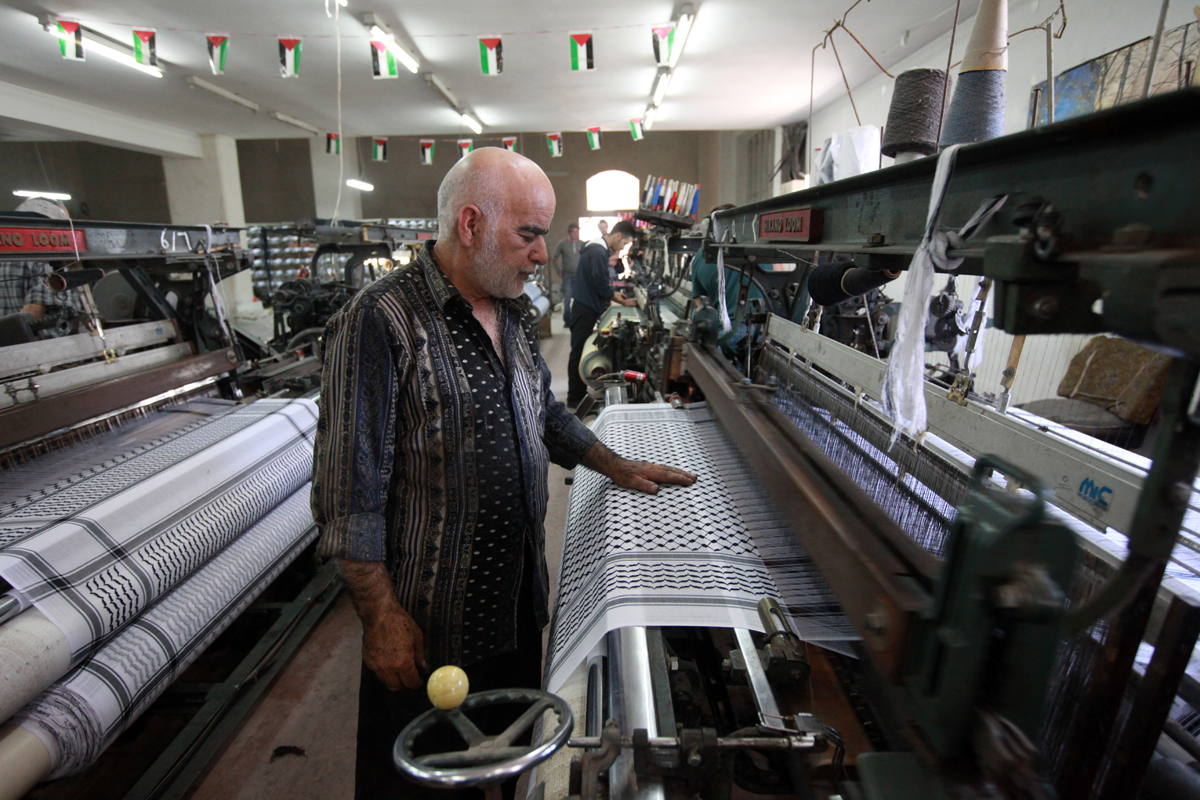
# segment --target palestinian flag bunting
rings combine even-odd
[[[518,137],[514,136],[506,136],[502,138],[502,142],[504,149],[515,153]]]
[[[599,150],[601,147],[601,130],[599,126],[587,128],[587,133],[588,143],[591,150]]]
[[[642,125],[642,119],[640,118],[632,118],[630,121],[631,134],[634,141],[641,141],[644,137],[644,133]]]
[[[421,165],[432,165],[433,161],[435,145],[435,140],[431,139],[421,139],[420,143]]]
[[[285,78],[298,77],[301,59],[302,41],[299,37],[279,37],[279,56],[281,76]]]
[[[341,155],[341,137],[338,133],[328,132],[326,135],[326,153],[333,155]]]
[[[656,61],[659,66],[669,67],[674,43],[676,28],[676,23],[670,22],[653,26],[653,48]]]
[[[547,143],[551,157],[561,157],[563,154],[563,145],[561,132],[552,132],[546,134]]]
[[[372,142],[372,160],[379,162],[387,162],[387,147],[388,139],[385,137],[373,137]]]
[[[587,30],[586,32],[573,32],[569,34],[570,42],[570,62],[572,71],[589,71],[594,70],[593,33]]]
[[[387,41],[377,40],[371,40],[371,49],[373,76],[376,79],[398,78],[398,74],[396,58],[387,45]]]
[[[206,33],[207,48],[212,75],[224,75],[228,50],[229,35],[222,33]]]
[[[134,58],[140,65],[154,67],[158,65],[156,49],[156,31],[152,29],[134,29],[132,33],[133,40]]]
[[[479,44],[482,74],[494,76],[503,72],[502,43],[500,36],[479,37]]]
[[[459,151],[459,156],[460,160],[473,150],[473,140],[468,138],[469,139],[458,139],[457,144]]]
[[[59,41],[60,50],[64,59],[81,61],[85,61],[85,53],[83,43],[81,23],[73,21],[57,20],[57,34]]]

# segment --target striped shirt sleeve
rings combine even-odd
[[[551,373],[543,358],[537,353],[537,362],[541,369],[542,390],[547,412],[543,440],[552,462],[566,469],[574,469],[590,447],[598,440],[594,433],[573,414],[567,410],[563,403],[556,400],[551,387]]]
[[[385,514],[395,458],[397,392],[400,378],[408,363],[406,353],[391,337],[378,305],[362,297],[330,320],[327,326],[319,420],[314,453],[312,504],[313,515],[322,533],[317,550],[321,555],[356,561],[385,561],[386,548]]]

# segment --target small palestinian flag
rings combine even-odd
[[[432,165],[434,156],[435,140],[431,139],[420,139],[421,165]]]
[[[481,71],[483,75],[497,75],[503,72],[502,43],[499,36],[479,37],[479,44],[481,64]]]
[[[674,43],[676,26],[675,22],[671,22],[653,26],[653,48],[656,61],[659,66],[669,67]]]
[[[587,128],[588,143],[591,150],[599,150],[601,147],[601,130],[599,126]]]
[[[642,124],[642,119],[640,118],[632,118],[630,121],[631,134],[634,141],[639,141],[644,138],[644,134]]]
[[[229,35],[222,33],[206,33],[207,47],[212,75],[224,75],[228,49]]]
[[[85,53],[83,43],[81,23],[73,21],[57,20],[57,35],[59,39],[60,50],[64,59],[85,61]]]
[[[388,139],[385,137],[374,137],[372,141],[372,160],[379,162],[387,162],[387,147]]]
[[[593,33],[587,30],[586,32],[573,32],[569,34],[570,40],[570,61],[572,71],[589,71],[594,70]]]
[[[468,138],[469,139],[458,139],[457,144],[460,155],[460,160],[473,150],[473,140]]]
[[[551,157],[561,157],[563,154],[563,145],[561,132],[546,133],[547,143]]]
[[[514,136],[506,136],[502,138],[502,142],[504,149],[515,153],[518,137]]]
[[[140,64],[146,66],[157,66],[158,62],[156,50],[156,33],[154,29],[134,29],[132,33],[133,39],[134,59]]]
[[[285,78],[298,77],[301,59],[302,41],[300,37],[279,37],[279,57],[281,76]]]
[[[329,132],[326,135],[326,154],[339,155],[341,154],[341,139],[340,134]]]
[[[396,58],[388,47],[386,41],[371,40],[371,49],[373,76],[376,79],[398,78]]]

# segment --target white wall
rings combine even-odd
[[[1055,74],[1154,34],[1161,6],[1158,0],[1067,0],[1068,24],[1063,37],[1054,41],[1054,64]],[[1013,404],[1056,396],[1057,386],[1070,360],[1091,336],[1029,336],[1013,384]],[[1005,133],[1025,130],[1032,87],[1046,79],[1046,37],[1040,30],[1022,34],[1011,41],[1006,86]],[[885,126],[894,81],[882,73],[852,89],[862,124]],[[999,377],[1006,364],[1013,337],[990,328],[984,336],[983,362],[978,371],[977,392],[999,393]],[[831,134],[844,131],[857,124],[850,102],[844,95],[814,113],[812,142],[818,148]],[[1055,0],[1009,0],[1009,31],[1016,31],[1040,23],[1058,6]],[[894,74],[918,67],[946,68],[950,32],[895,64],[886,66]],[[1192,2],[1175,1],[1168,12],[1165,31],[1195,20]],[[961,56],[974,24],[973,17],[960,22],[955,43],[955,63]],[[902,300],[905,275],[883,289],[893,300]],[[941,353],[926,353],[928,363],[948,363]],[[946,278],[939,276],[934,290],[942,290]],[[967,301],[965,288],[960,284],[959,294]],[[893,160],[883,157],[883,167],[890,166]],[[952,70],[949,106],[955,74]],[[944,220],[947,225],[966,220]]]
[[[360,157],[358,143],[361,137],[344,137],[342,156],[344,160],[341,180],[339,184],[339,157],[325,153],[326,139],[324,135],[310,137],[310,150],[313,185],[317,218],[333,218],[339,186],[341,190],[341,200],[337,216],[341,219],[358,220],[363,218],[361,191],[345,186],[345,180],[360,177]]]

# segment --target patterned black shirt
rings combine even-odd
[[[463,611],[463,666],[506,651],[514,640],[518,591],[526,542],[527,522],[509,382],[505,370],[486,331],[474,317],[470,305],[460,296],[446,303],[446,323],[472,392],[479,506]]]
[[[423,629],[429,667],[463,663],[465,609],[478,537],[490,536],[480,494],[490,453],[479,450],[473,387],[447,323],[451,305],[462,299],[434,261],[431,241],[412,263],[363,288],[327,325],[313,475],[312,504],[315,519],[321,529],[320,554],[349,560],[385,562],[400,603]],[[549,461],[572,469],[597,439],[550,391],[551,378],[525,305],[505,299],[496,303],[522,498],[529,544],[524,566],[529,570],[538,625],[548,623],[548,578],[543,551]],[[516,647],[515,635],[505,647]]]

